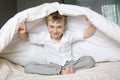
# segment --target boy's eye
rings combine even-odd
[[[62,26],[58,26],[58,28],[62,28]]]
[[[54,28],[54,26],[50,26],[50,28]]]

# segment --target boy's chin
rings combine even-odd
[[[61,39],[61,37],[57,36],[53,36],[52,38],[56,40],[59,39]]]
[[[61,37],[52,37],[55,39],[59,39]]]

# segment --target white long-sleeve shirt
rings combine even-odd
[[[51,40],[51,38],[50,34],[46,31],[43,32],[39,33],[41,34],[29,34],[29,37],[30,43],[40,45],[44,45],[44,50],[46,55],[47,54],[46,58],[48,63],[55,63],[63,66],[66,62],[67,61],[71,60],[73,59],[72,50],[72,43],[75,43],[73,42],[84,40],[83,33],[84,32],[79,32],[65,31],[65,33],[64,33],[60,42],[61,43],[56,43],[55,41]]]

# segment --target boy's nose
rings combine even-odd
[[[54,32],[57,32],[57,28],[54,28]]]

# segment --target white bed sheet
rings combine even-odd
[[[120,80],[120,62],[107,62],[97,63],[95,67],[90,69],[80,70],[78,71],[74,74],[58,75],[50,75],[48,76],[36,74],[26,74],[24,71],[24,67],[20,66],[21,65],[14,64],[6,60],[2,59],[0,59],[0,80]]]

